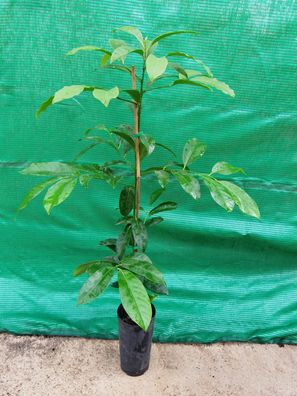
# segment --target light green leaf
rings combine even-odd
[[[194,178],[189,172],[185,170],[180,170],[182,171],[174,171],[173,173],[179,183],[184,190],[186,192],[192,196],[195,200],[197,200],[201,197],[200,190],[200,185],[197,179]]]
[[[36,112],[35,114],[36,118],[38,118],[40,114],[46,110],[51,104],[52,106],[52,104],[54,97],[55,96],[50,96],[47,100],[42,103],[39,108]]]
[[[147,230],[142,220],[138,219],[133,221],[132,221],[131,225],[132,229],[132,233],[134,240],[135,244],[141,251],[145,251],[147,244],[148,239]]]
[[[87,86],[81,85],[73,85],[71,86],[65,86],[59,90],[54,94],[54,99],[53,97],[52,104],[53,104],[57,103],[66,99],[69,99],[78,95],[82,92],[83,92],[86,87]]]
[[[118,277],[119,289],[122,303],[125,310],[131,319],[137,324],[146,332],[151,322],[152,316],[152,310],[150,301],[147,293],[141,281],[131,272],[123,269],[119,269]]]
[[[93,96],[97,99],[107,108],[111,100],[117,98],[119,94],[119,90],[117,86],[109,90],[98,89],[94,89],[93,92]]]
[[[50,214],[51,210],[56,206],[60,204],[66,200],[69,196],[73,190],[77,182],[77,178],[67,177],[61,179],[49,188],[44,198],[43,203],[44,207],[48,214]]]
[[[104,265],[95,272],[90,277],[83,286],[80,291],[78,299],[78,304],[84,304],[88,303],[92,301],[100,295],[108,286],[112,278],[114,271],[114,266],[110,263],[104,262]]]
[[[164,192],[165,191],[164,188],[160,188],[156,190],[151,194],[149,201],[149,204],[152,205]]]
[[[171,85],[171,86],[180,85],[188,85],[197,86],[201,87],[210,91],[212,91],[212,88],[209,86],[200,82],[191,80],[183,79],[177,79],[179,80],[175,80]]]
[[[171,201],[167,201],[160,204],[154,208],[149,212],[150,217],[151,216],[155,214],[163,211],[167,211],[176,209],[177,205],[177,203]]]
[[[134,194],[134,187],[130,186],[127,186],[123,188],[120,194],[119,204],[120,212],[123,216],[128,216],[134,206],[135,195]]]
[[[122,27],[114,30],[116,31],[120,30],[134,36],[140,43],[143,47],[143,38],[142,34],[139,29],[135,28],[137,27],[129,26],[124,26]]]
[[[167,185],[169,181],[170,177],[170,173],[164,170],[155,170],[154,172],[156,176],[161,187],[164,189]]]
[[[219,181],[212,177],[204,175],[202,175],[203,180],[206,185],[209,189],[212,197],[215,202],[220,206],[229,212],[233,210],[235,203],[230,194],[229,190]]]
[[[180,73],[179,75],[179,79],[187,79],[187,78],[191,79],[192,77],[196,77],[202,74],[200,71],[198,71],[191,69],[184,69],[185,73],[186,73],[187,77],[185,75]]]
[[[136,254],[123,258],[120,263],[120,266],[147,280],[152,283],[158,285],[158,284],[166,287],[166,283],[165,283],[163,275],[152,263],[148,256],[143,253],[136,253]]]
[[[243,169],[242,168],[234,167],[233,165],[229,164],[226,162],[217,162],[213,167],[211,172],[212,174],[215,173],[226,175],[228,175],[240,172],[243,173],[245,173]]]
[[[45,188],[59,180],[58,178],[53,178],[49,180],[48,180],[37,185],[32,188],[26,195],[22,201],[18,208],[18,213],[21,209],[22,210],[27,207],[30,202],[31,201],[39,195]]]
[[[101,60],[100,65],[104,67],[107,63],[108,62],[110,61],[111,55],[112,54],[106,54],[102,56]]]
[[[122,46],[128,46],[128,45],[125,41],[118,39],[110,39],[109,42],[110,46],[114,49],[115,49]]]
[[[82,51],[97,51],[102,52],[106,54],[111,55],[111,53],[105,49],[103,48],[92,45],[85,45],[80,47],[74,48],[67,53],[66,55],[75,55],[77,52]]]
[[[227,84],[223,82],[218,80],[218,79],[205,76],[197,76],[199,77],[195,77],[190,81],[194,81],[194,82],[203,84],[216,89],[232,97],[235,97],[235,93],[234,92]]]
[[[191,34],[195,35],[199,34],[195,31],[189,30],[181,30],[179,31],[173,31],[164,33],[158,36],[152,40],[152,44],[154,44],[161,40],[173,35],[184,34]]]
[[[260,218],[260,212],[258,207],[255,201],[242,189],[236,185],[230,182],[226,181],[220,181],[220,183],[224,185],[228,190],[230,193],[230,195],[236,204],[242,212],[248,215],[258,218]]]
[[[183,151],[183,161],[184,167],[185,167],[189,166],[187,165],[193,162],[199,158],[205,153],[207,146],[195,138],[191,138],[193,139],[188,140],[185,145]]]
[[[153,81],[164,73],[167,67],[168,63],[168,61],[166,57],[161,57],[159,58],[152,54],[150,54],[147,59],[146,62],[146,70],[149,77],[150,81]]]
[[[134,52],[135,50],[136,49],[126,45],[122,45],[122,46],[117,47],[113,52],[110,59],[110,63],[112,63],[118,60],[119,58],[124,64],[126,56],[130,53]]]
[[[97,264],[101,264],[101,262],[100,260],[96,260],[94,261],[93,261],[81,264],[78,267],[77,266],[73,272],[73,276],[78,276],[86,272],[90,266],[97,263]]]
[[[203,68],[207,73],[209,77],[213,77],[213,74],[210,69],[204,62],[193,56],[182,52],[174,51],[176,52],[171,52],[166,55],[168,57],[172,57],[170,56],[177,57],[183,57],[192,60]]]
[[[38,162],[36,163],[32,163],[24,169],[19,172],[24,175],[41,176],[65,176],[76,175],[79,173],[79,169],[77,166],[70,164],[59,162]]]

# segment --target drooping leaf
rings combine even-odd
[[[111,100],[117,98],[119,95],[119,90],[117,86],[109,90],[98,89],[94,89],[93,92],[93,96],[98,100],[107,108]]]
[[[153,283],[148,280],[144,278],[143,278],[139,280],[141,280],[146,289],[148,289],[153,292],[159,294],[163,295],[167,295],[169,294],[168,291],[166,284],[159,284]]]
[[[155,147],[155,141],[151,136],[142,134],[140,137],[140,158],[141,160],[147,156],[148,156],[154,151]]]
[[[204,182],[209,189],[212,197],[215,202],[230,213],[233,210],[235,203],[230,194],[229,190],[219,181],[214,178],[209,176],[203,175],[202,177]]]
[[[165,191],[164,188],[160,188],[156,190],[150,195],[149,204],[152,205],[164,192]]]
[[[80,47],[74,48],[68,52],[67,53],[66,55],[75,55],[77,52],[82,51],[97,51],[102,52],[105,54],[111,55],[111,52],[103,48],[92,45],[85,45]]]
[[[161,40],[171,36],[173,35],[184,34],[191,34],[195,35],[199,34],[195,31],[189,30],[182,30],[178,31],[173,31],[164,33],[158,36],[152,40],[152,44],[154,44]]]
[[[167,211],[176,209],[177,205],[177,203],[171,201],[167,201],[160,204],[154,208],[149,212],[150,217],[151,216],[155,214],[163,211]]]
[[[23,199],[21,203],[18,208],[18,213],[21,209],[22,210],[27,207],[29,203],[41,193],[45,188],[59,180],[58,178],[52,178],[52,179],[45,181],[33,187],[26,195]]]
[[[101,261],[100,260],[97,260],[93,261],[81,264],[78,267],[77,266],[73,272],[73,276],[78,276],[84,273],[86,273],[87,269],[92,265],[97,263],[101,263]]]
[[[196,160],[201,157],[205,153],[207,146],[195,138],[191,138],[193,139],[188,140],[185,145],[183,151],[183,161],[184,167],[187,167],[188,165]]]
[[[183,79],[178,79],[172,83],[172,86],[179,85],[187,85],[198,86],[206,89],[210,91],[212,91],[212,88],[209,86],[201,82],[191,80]]]
[[[80,158],[86,153],[95,147],[99,144],[100,144],[99,142],[96,142],[94,143],[90,145],[89,145],[83,149],[75,156],[74,161],[76,161]],[[103,143],[104,141],[104,140],[103,138],[101,143]]]
[[[85,283],[81,289],[79,295],[78,300],[78,304],[84,304],[88,303],[92,301],[100,295],[108,286],[111,281],[115,268],[111,263],[107,263],[97,270]]]
[[[185,170],[180,170],[182,171],[174,171],[173,173],[179,183],[184,190],[186,192],[192,196],[195,200],[197,200],[201,197],[200,190],[200,185],[197,179],[190,174],[191,173]]]
[[[129,214],[132,210],[134,206],[135,196],[134,191],[134,187],[130,186],[125,186],[122,190],[120,194],[119,204],[120,212],[123,216],[128,216]]]
[[[260,212],[258,207],[255,201],[242,189],[238,186],[230,182],[226,181],[220,181],[220,183],[224,185],[229,191],[232,198],[241,211],[246,214],[253,217],[260,218]]]
[[[24,169],[19,172],[24,175],[41,176],[63,176],[78,175],[79,171],[78,167],[72,164],[65,163],[59,162],[35,162],[37,163],[32,163]]]
[[[53,104],[57,103],[66,99],[69,99],[78,95],[82,92],[83,92],[86,87],[87,86],[81,85],[72,85],[70,86],[65,86],[56,92],[55,91],[54,97],[52,101],[52,105]]]
[[[149,77],[150,81],[153,81],[164,73],[167,67],[168,63],[168,61],[166,57],[161,57],[159,58],[152,54],[150,54],[147,59],[146,62],[146,70]]]
[[[130,146],[130,147],[134,149],[135,147],[135,143],[131,135],[130,134],[120,130],[111,130],[110,133],[112,133],[118,136],[127,142]]]
[[[126,226],[122,233],[121,233],[116,241],[116,251],[119,258],[121,258],[124,254],[127,247],[130,241],[131,235],[132,235],[131,228],[130,226]]]
[[[122,92],[124,92],[128,94],[134,101],[134,102],[139,103],[141,98],[140,97],[140,92],[137,90],[130,89],[126,90],[122,90]]]
[[[145,251],[147,244],[148,239],[147,230],[143,222],[139,219],[132,221],[131,226],[132,230],[132,234],[134,239],[135,244],[139,250],[144,251]]]
[[[38,118],[40,114],[46,110],[51,104],[52,106],[52,104],[54,97],[55,96],[51,96],[41,104],[39,108],[36,112],[35,114],[37,119]]]
[[[151,322],[152,314],[152,310],[150,301],[147,293],[141,281],[131,272],[123,269],[119,269],[118,277],[119,289],[122,303],[125,310],[131,319],[141,327],[146,332]]]
[[[233,90],[225,83],[215,78],[204,76],[198,76],[193,78],[190,80],[196,83],[200,83],[216,89],[232,97],[235,97],[235,94]]]
[[[199,65],[205,70],[209,77],[213,77],[213,74],[210,69],[204,62],[197,58],[191,55],[182,52],[174,51],[176,52],[171,52],[166,55],[168,57],[174,56],[175,57],[183,57],[192,60]]]
[[[153,217],[149,219],[145,222],[145,224],[147,227],[159,224],[161,222],[164,220],[163,218],[158,216],[159,217]]]
[[[48,214],[50,214],[51,210],[56,206],[60,204],[66,200],[69,196],[73,190],[77,182],[77,178],[69,177],[64,177],[58,181],[48,189],[43,201],[43,205]]]
[[[188,78],[188,75],[185,69],[180,66],[179,64],[171,62],[169,62],[168,67],[172,68],[173,69],[179,73],[179,75],[180,75],[185,78]]]
[[[157,142],[155,142],[155,145],[163,148],[164,149],[168,151],[176,157],[176,155],[174,151],[172,149],[165,145]]]
[[[163,275],[152,263],[148,256],[143,253],[136,253],[136,254],[123,258],[120,263],[120,266],[128,270],[154,284],[166,286]]]
[[[115,29],[115,31],[119,31],[119,30],[127,33],[134,36],[139,42],[143,47],[143,38],[142,34],[138,28],[131,26],[123,26],[123,27]]]
[[[163,190],[166,187],[169,181],[170,177],[170,173],[164,170],[155,170],[155,172],[154,172],[157,178],[159,183]]]
[[[110,64],[112,65],[103,65],[103,68],[106,69],[110,69],[122,71],[126,73],[132,74],[131,73],[131,69],[129,67],[122,65],[114,64]]]
[[[239,168],[227,163],[228,162],[217,162],[212,168],[211,174],[216,173],[226,175],[228,175],[240,172],[243,173],[245,173],[243,169],[241,168]]]
[[[107,247],[113,251],[116,252],[116,247],[117,239],[113,238],[108,238],[108,239],[101,241],[100,240],[100,244],[101,246],[105,246]]]

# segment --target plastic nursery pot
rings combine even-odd
[[[152,320],[146,333],[142,328],[140,328],[136,323],[131,320],[121,304],[117,309],[119,328],[119,339],[120,355],[121,369],[127,374],[131,376],[141,376],[149,367],[151,346],[152,342],[152,337],[154,325],[154,319],[156,311],[154,305],[152,305]]]

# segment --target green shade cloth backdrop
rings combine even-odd
[[[119,83],[120,72],[109,71],[107,76],[98,68],[100,56],[96,53],[81,53],[73,57],[64,57],[65,53],[74,47],[87,44],[106,45],[112,28],[127,25],[137,26],[151,38],[165,31],[188,29],[200,31],[199,36],[177,36],[161,41],[157,53],[161,55],[175,48],[197,56],[211,67],[216,77],[228,83],[236,92],[235,98],[190,87],[177,87],[147,96],[143,113],[143,130],[181,152],[185,140],[194,136],[207,143],[209,149],[199,164],[200,171],[208,171],[215,162],[223,160],[244,168],[249,176],[234,175],[233,179],[245,188],[259,204],[262,214],[261,222],[236,211],[230,215],[213,203],[205,188],[199,203],[186,196],[178,186],[171,185],[167,197],[181,203],[178,209],[165,215],[166,221],[152,230],[148,253],[165,275],[171,294],[156,301],[157,313],[155,341],[210,342],[224,340],[297,343],[297,171],[296,109],[297,97],[296,68],[297,5],[295,1],[250,0],[216,1],[72,1],[2,0],[0,4],[1,41],[0,114],[1,142],[0,243],[1,253],[0,276],[0,330],[20,333],[91,336],[106,338],[117,338],[116,306],[120,303],[117,292],[110,288],[101,299],[87,306],[76,306],[77,293],[84,280],[71,278],[72,269],[77,265],[105,254],[105,249],[97,246],[99,240],[117,235],[118,228],[112,224],[117,218],[117,192],[102,183],[91,183],[88,192],[78,187],[69,199],[48,217],[37,199],[13,222],[15,210],[23,196],[40,179],[21,175],[17,172],[20,161],[71,161],[84,144],[78,141],[84,129],[102,123],[111,126],[132,122],[132,115],[121,101],[113,101],[107,110],[87,93],[74,100],[66,101],[52,107],[37,121],[33,115],[40,103],[62,86],[74,84],[102,85],[108,89]],[[85,156],[85,162],[98,161],[102,163],[111,157],[112,151],[98,149]],[[153,157],[156,164],[171,158],[160,151]],[[144,206],[153,185],[143,188]],[[129,89],[130,83],[128,74],[124,81]]]

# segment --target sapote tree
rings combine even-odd
[[[90,181],[104,181],[114,189],[119,183],[122,187],[119,196],[119,209],[121,216],[116,223],[122,228],[118,237],[101,241],[101,244],[112,251],[110,255],[79,265],[74,272],[75,277],[86,273],[89,277],[79,292],[78,303],[85,304],[95,299],[110,285],[118,287],[123,306],[130,318],[144,330],[148,328],[152,315],[151,301],[159,294],[168,294],[167,287],[163,276],[146,253],[149,229],[163,221],[159,213],[176,209],[178,203],[171,201],[162,201],[162,194],[175,182],[194,200],[200,200],[200,181],[207,186],[214,201],[228,212],[232,212],[235,206],[247,215],[259,218],[259,210],[253,199],[240,187],[229,181],[217,178],[217,175],[229,175],[239,172],[244,173],[242,169],[231,165],[226,162],[217,162],[208,174],[200,172],[193,167],[206,151],[206,145],[195,137],[190,139],[185,143],[181,157],[176,158],[173,148],[160,143],[151,130],[149,135],[141,122],[144,109],[144,98],[151,99],[155,91],[186,85],[195,90],[201,88],[210,92],[217,90],[234,98],[234,91],[225,83],[215,78],[210,68],[194,56],[175,50],[160,57],[159,50],[159,43],[173,35],[184,34],[197,34],[187,30],[164,33],[151,40],[146,37],[135,27],[125,26],[115,30],[118,33],[131,35],[131,44],[121,39],[113,38],[109,40],[110,50],[92,45],[88,45],[72,49],[67,55],[72,56],[82,51],[96,51],[101,57],[102,75],[105,70],[113,70],[128,74],[131,79],[131,86],[122,87],[116,86],[106,87],[102,78],[102,86],[78,85],[64,86],[42,103],[36,114],[38,116],[51,105],[76,97],[86,91],[107,108],[112,100],[120,100],[132,107],[134,121],[132,125],[121,125],[110,128],[100,124],[86,131],[81,139],[89,143],[72,162],[35,162],[28,165],[20,172],[24,175],[45,176],[46,180],[36,186],[26,195],[19,208],[24,209],[30,201],[46,190],[42,204],[49,215],[53,208],[66,200],[78,184],[87,189]],[[109,145],[115,152],[115,159],[104,163],[82,163],[78,161],[86,152],[102,145]],[[174,160],[163,164],[157,162],[153,168],[141,169],[141,162],[158,150],[168,150],[172,155]],[[150,195],[148,205],[141,204],[141,180],[146,181],[147,176],[154,177],[159,185]],[[138,70],[125,59],[131,54],[137,54],[143,65]],[[192,62],[190,68],[183,67],[178,61]],[[113,274],[117,274],[117,281],[112,283]]]

